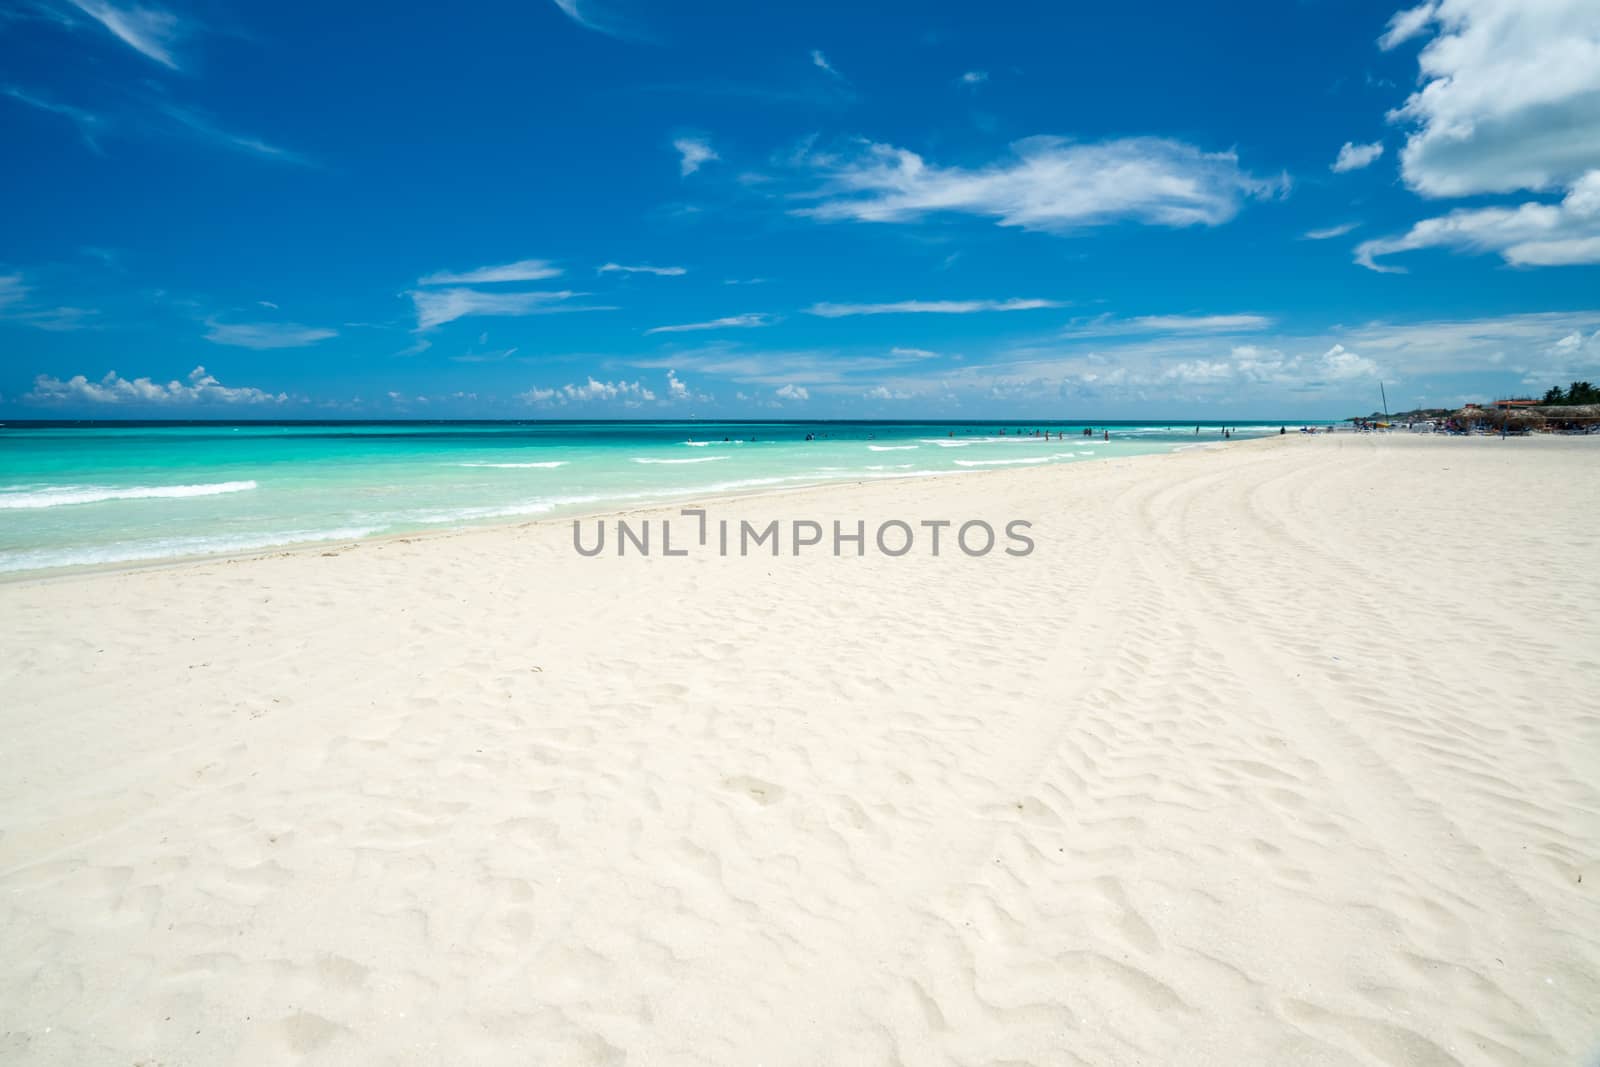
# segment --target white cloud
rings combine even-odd
[[[876,143],[852,158],[813,157],[827,175],[827,186],[813,194],[821,203],[795,212],[813,217],[890,223],[915,221],[936,213],[961,213],[992,218],[1002,225],[1056,233],[1127,220],[1162,226],[1218,225],[1234,217],[1245,198],[1273,196],[1286,186],[1283,180],[1260,180],[1241,170],[1233,152],[1208,153],[1185,143],[1157,138],[1135,138],[1084,144],[1044,135],[1014,143],[1011,157],[978,169],[934,166],[908,150]]]
[[[975,70],[965,72],[961,75],[959,80],[962,84],[970,86],[975,86],[987,81],[989,76],[987,72]]]
[[[1402,173],[1408,186],[1425,196],[1440,197],[1532,190],[1546,191],[1569,186],[1585,173],[1600,167],[1600,4],[1589,0],[1441,0],[1397,14],[1381,42],[1386,47],[1425,32],[1434,34],[1419,55],[1421,85],[1389,118],[1412,128],[1401,154]]]
[[[1321,229],[1308,230],[1303,236],[1307,239],[1314,240],[1326,240],[1346,235],[1359,227],[1359,223],[1351,222]]]
[[[1347,141],[1341,148],[1334,163],[1329,167],[1334,173],[1341,173],[1365,168],[1381,157],[1384,151],[1384,146],[1381,140],[1367,144],[1357,144]]]
[[[928,359],[937,358],[939,353],[926,349],[896,346],[890,349],[891,356],[903,357],[913,359]]]
[[[773,320],[770,315],[762,313],[746,313],[702,322],[660,326],[647,329],[644,334],[691,332],[729,328],[743,328],[760,327],[770,325]]]
[[[1270,327],[1275,323],[1272,318],[1256,314],[1242,313],[1207,315],[1158,315],[1119,319],[1107,316],[1069,327],[1063,331],[1063,336],[1085,337],[1151,333],[1204,334],[1259,331]]]
[[[1564,193],[1560,202],[1527,201],[1520,204],[1460,209],[1418,222],[1405,234],[1365,242],[1357,248],[1356,262],[1379,272],[1399,272],[1404,268],[1378,263],[1378,256],[1440,246],[1472,253],[1494,253],[1518,267],[1600,263],[1600,5],[1591,0],[1433,0],[1395,14],[1379,44],[1386,49],[1417,36],[1429,38],[1419,54],[1420,86],[1388,118],[1409,130],[1400,156],[1405,185],[1423,196],[1439,198],[1517,192]]]
[[[811,397],[807,388],[795,385],[791,383],[782,386],[776,390],[776,395],[782,399],[796,401],[807,401]]]
[[[21,273],[14,273],[0,276],[0,310],[21,303],[30,291],[29,287],[24,284]]]
[[[1330,380],[1341,381],[1362,378],[1377,378],[1380,372],[1378,366],[1373,361],[1348,350],[1341,344],[1335,343],[1321,358],[1320,366],[1324,376]]]
[[[681,137],[674,140],[673,146],[681,155],[680,166],[681,175],[686,177],[698,171],[704,163],[721,159],[704,138],[690,137]]]
[[[255,387],[225,387],[202,366],[197,366],[182,383],[174,379],[163,385],[145,377],[126,379],[111,371],[98,381],[90,381],[81,374],[64,381],[49,375],[38,375],[28,399],[35,402],[50,403],[77,401],[99,404],[244,404],[285,403],[289,399],[286,393],[271,394]]]
[[[1494,252],[1510,265],[1529,267],[1600,263],[1600,168],[1579,180],[1559,204],[1529,202],[1513,207],[1459,209],[1443,216],[1419,221],[1403,236],[1364,241],[1356,249],[1356,263],[1382,273],[1402,272],[1403,268],[1378,262],[1377,257],[1432,247],[1444,247],[1479,253]]]
[[[912,399],[912,394],[903,391],[893,390],[881,385],[869,389],[861,394],[863,400],[907,400]]]
[[[22,273],[0,274],[0,319],[25,323],[40,329],[52,331],[69,331],[92,325],[90,321],[98,312],[94,310],[67,306],[40,306],[29,299],[34,289],[24,281]]]
[[[219,344],[260,350],[299,347],[303,347],[337,336],[337,331],[325,328],[310,327],[292,323],[223,323],[213,319],[207,321],[208,331],[204,336],[206,340]]]
[[[673,400],[685,400],[689,398],[690,392],[686,384],[678,379],[674,370],[669,369],[667,375],[669,391],[669,398]]]
[[[842,77],[836,69],[832,67],[823,53],[819,50],[813,49],[809,55],[814,66],[828,73],[837,77]]]
[[[615,310],[611,307],[566,305],[562,302],[585,294],[569,291],[493,292],[463,288],[448,288],[433,290],[414,290],[407,294],[412,298],[418,317],[418,329],[426,330],[468,316],[500,316],[513,317],[560,312]]]
[[[1006,300],[943,300],[939,301],[911,300],[887,303],[865,304],[818,303],[807,309],[809,314],[827,318],[867,315],[913,313],[966,314],[982,312],[1006,312],[1065,307],[1063,302],[1041,299],[1010,299]]]
[[[161,108],[163,113],[186,132],[213,145],[279,162],[308,167],[316,166],[312,160],[291,150],[280,147],[253,136],[233,133],[223,129],[199,112],[176,106],[169,105]]]
[[[100,152],[98,139],[104,127],[104,120],[98,115],[76,107],[45,98],[12,86],[0,90],[5,96],[44,112],[64,117],[74,124],[86,145],[93,151]]]
[[[609,262],[598,268],[600,273],[622,273],[633,274],[640,273],[661,276],[681,276],[687,273],[686,269],[680,266],[660,267],[645,265],[630,266]]]
[[[528,403],[545,404],[553,401],[561,405],[599,401],[622,401],[626,407],[655,401],[657,395],[638,381],[599,381],[590,376],[584,384],[567,384],[558,388],[534,387],[516,397]]]
[[[173,70],[179,69],[171,51],[183,32],[176,15],[156,7],[121,6],[102,0],[68,0],[74,6],[100,23],[117,38],[147,57]]]
[[[564,272],[545,259],[528,259],[497,266],[487,266],[463,272],[440,271],[420,278],[416,284],[423,286],[440,285],[465,285],[544,280],[559,276]]]
[[[625,21],[612,11],[606,10],[592,0],[553,0],[556,6],[575,23],[587,29],[623,40],[633,40],[642,36],[637,28]]]

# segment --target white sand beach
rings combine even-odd
[[[1032,520],[1033,555],[782,556],[578,557],[565,521],[0,584],[0,1061],[9,1064],[1227,1064],[1505,1065],[1597,1063],[1600,1040],[1600,440],[1293,436],[1162,456],[818,489],[711,504],[711,518]]]

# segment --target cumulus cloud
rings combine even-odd
[[[307,346],[337,336],[337,330],[313,327],[292,323],[226,323],[208,319],[208,332],[204,335],[205,339],[218,344],[262,350]]]
[[[703,164],[721,159],[706,139],[694,137],[681,137],[674,140],[673,146],[680,154],[680,171],[682,176],[686,177],[697,172]]]
[[[1419,56],[1420,86],[1389,118],[1411,129],[1401,154],[1402,174],[1409,187],[1425,196],[1444,197],[1565,188],[1600,165],[1600,5],[1591,0],[1441,0],[1397,13],[1381,42],[1387,48],[1416,36],[1432,34]]]
[[[1404,268],[1379,262],[1378,257],[1426,248],[1443,247],[1472,252],[1497,254],[1510,265],[1526,267],[1554,266],[1600,263],[1600,169],[1579,180],[1559,204],[1529,202],[1513,207],[1459,209],[1443,216],[1419,221],[1404,235],[1365,241],[1356,247],[1356,263],[1383,273],[1403,272]]]
[[[912,222],[934,214],[956,213],[992,218],[1000,225],[1057,233],[1126,220],[1165,226],[1218,225],[1232,219],[1245,199],[1275,195],[1287,186],[1283,180],[1259,180],[1241,169],[1234,152],[1209,153],[1182,142],[1156,138],[1130,138],[1089,144],[1043,135],[1014,143],[1010,156],[982,168],[940,167],[907,150],[877,143],[848,158],[808,157],[825,174],[826,184],[812,195],[817,205],[796,209],[796,213],[826,220],[845,219],[886,223]]]
[[[208,404],[283,404],[289,397],[284,393],[273,394],[254,387],[226,387],[201,366],[197,366],[183,382],[175,380],[160,384],[147,377],[125,379],[112,370],[96,382],[81,374],[65,380],[42,374],[35,377],[33,390],[26,396],[28,400],[40,403],[83,402],[108,405],[117,404],[185,405]]]
[[[569,291],[496,292],[464,288],[449,288],[409,291],[418,319],[417,329],[426,330],[467,316],[491,316],[514,317],[561,312],[615,310],[611,307],[568,305],[566,301],[586,294]]]
[[[912,399],[912,394],[904,391],[890,389],[881,385],[869,389],[861,394],[863,399],[883,401],[895,400],[895,401]]]
[[[971,86],[975,86],[987,81],[989,76],[987,72],[978,70],[971,70],[963,73],[958,80],[964,85]]]
[[[1384,151],[1384,146],[1381,140],[1367,144],[1356,144],[1348,141],[1342,146],[1335,161],[1330,167],[1333,172],[1341,173],[1365,168],[1381,157]]]
[[[1562,195],[1558,201],[1528,200],[1520,204],[1460,209],[1415,223],[1407,233],[1365,242],[1358,247],[1355,261],[1378,272],[1399,272],[1404,268],[1378,262],[1379,256],[1432,247],[1497,254],[1509,264],[1526,267],[1600,263],[1600,6],[1589,0],[1434,0],[1395,14],[1379,43],[1385,50],[1417,37],[1427,39],[1419,54],[1419,86],[1388,118],[1408,131],[1400,156],[1402,179],[1411,190],[1430,198],[1530,192]]]
[[[563,273],[562,269],[545,260],[539,259],[527,259],[497,266],[487,266],[461,272],[441,271],[419,278],[417,284],[421,286],[446,285],[465,285],[535,281],[557,277]]]
[[[658,326],[645,330],[646,335],[665,333],[691,332],[729,328],[750,328],[770,325],[774,321],[771,315],[763,313],[746,313],[700,322]]]
[[[808,401],[811,393],[805,387],[797,386],[791,383],[782,386],[776,390],[776,395],[781,399],[796,401]]]
[[[1009,299],[1005,300],[911,300],[895,302],[867,304],[817,303],[806,310],[809,314],[827,318],[887,314],[928,313],[937,314],[967,314],[983,312],[1006,312],[1065,307],[1063,302],[1043,299]]]
[[[657,395],[638,381],[600,381],[590,376],[584,384],[567,384],[558,388],[547,388],[535,387],[518,395],[518,399],[535,404],[555,403],[561,405],[599,401],[622,401],[626,407],[655,401]]]

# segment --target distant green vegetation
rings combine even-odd
[[[1575,381],[1565,390],[1558,386],[1552,387],[1543,397],[1541,404],[1545,406],[1562,406],[1600,404],[1600,389],[1586,381]]]

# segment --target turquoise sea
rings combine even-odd
[[[0,425],[0,574],[248,551],[284,545],[605,510],[619,506],[841,481],[940,476],[976,471],[1070,463],[1165,451],[1223,440],[1222,423],[1025,423],[693,422],[114,423],[15,423]],[[1239,438],[1279,432],[1279,423],[1228,423]]]

